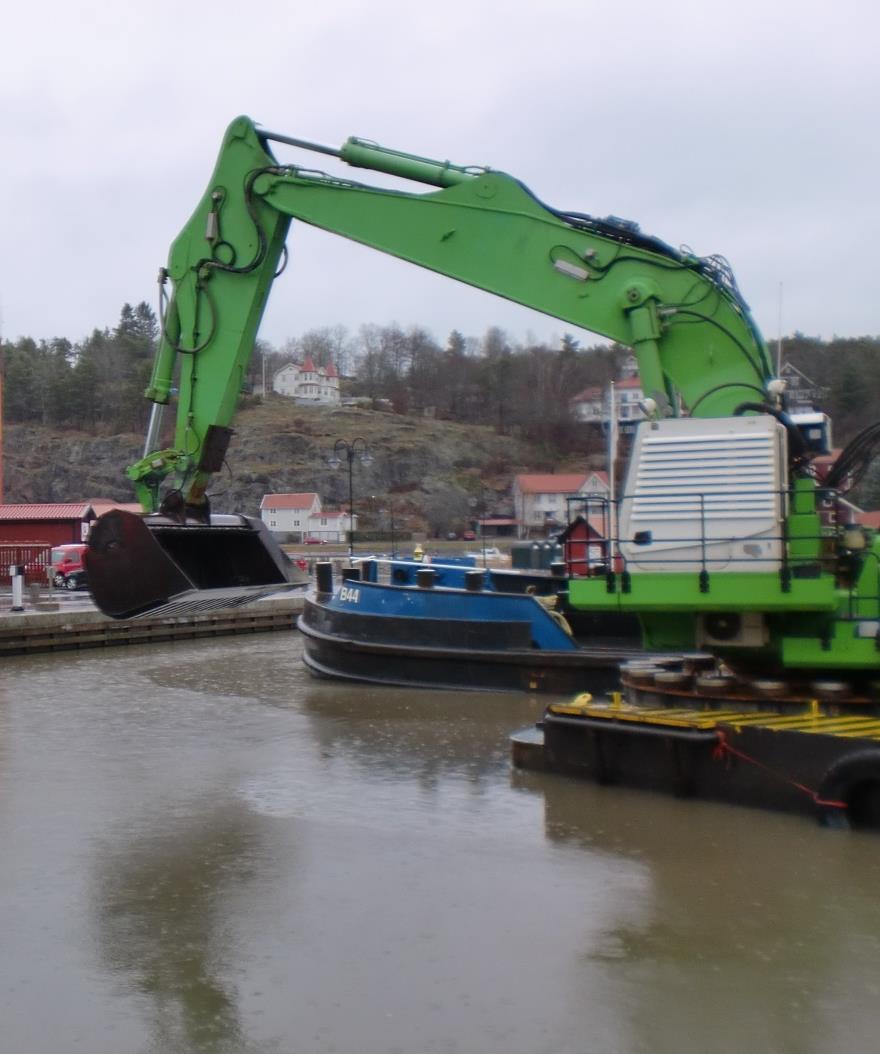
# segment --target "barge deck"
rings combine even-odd
[[[819,697],[762,698],[756,692],[739,691],[711,699],[697,690],[675,690],[639,684],[638,672],[622,678],[624,690],[597,701],[588,693],[548,705],[538,728],[516,733],[511,740],[512,765],[590,778],[601,784],[614,784],[757,807],[812,814],[826,825],[880,828],[880,709],[876,701],[853,695],[833,701]]]

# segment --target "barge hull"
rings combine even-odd
[[[843,715],[811,708],[802,712],[665,709],[653,711],[621,702],[600,705],[579,701],[566,705],[550,704],[542,721],[543,741],[540,768],[591,779],[601,784],[621,784],[640,789],[812,815],[830,826],[880,826],[880,721],[874,715]],[[513,763],[532,768],[535,753],[513,750]]]

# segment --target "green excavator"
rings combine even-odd
[[[819,413],[802,422],[786,412],[784,387],[775,376],[770,356],[725,259],[677,250],[629,221],[552,208],[509,173],[425,159],[352,137],[338,149],[271,132],[240,116],[228,128],[213,175],[195,212],[172,246],[162,281],[161,338],[147,395],[154,405],[143,458],[127,470],[145,514],[108,513],[92,527],[86,559],[96,606],[115,617],[233,604],[288,588],[296,579],[290,563],[258,520],[212,513],[206,489],[225,460],[234,412],[269,292],[284,263],[290,220],[299,220],[508,299],[633,348],[649,417],[639,427],[623,492],[604,511],[609,537],[603,564],[568,580],[567,604],[574,609],[636,612],[650,648],[709,648],[735,664],[758,669],[844,670],[866,682],[877,676],[880,627],[879,544],[871,534],[844,522],[840,497],[846,478],[817,479],[812,460],[830,448],[829,422]],[[372,186],[275,160],[273,143],[286,144],[424,185],[418,192]],[[174,396],[177,418],[172,446],[161,445],[161,414]]]

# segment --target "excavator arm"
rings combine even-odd
[[[290,219],[296,219],[505,298],[634,348],[644,391],[668,414],[677,415],[683,406],[693,417],[729,415],[740,404],[764,399],[772,371],[766,348],[723,260],[693,256],[640,233],[633,223],[553,210],[539,201],[519,180],[500,172],[455,166],[389,150],[352,138],[339,150],[261,131],[242,116],[227,131],[212,179],[196,211],[175,242],[161,279],[171,281],[172,297],[162,316],[161,342],[147,396],[159,407],[168,402],[179,369],[177,422],[173,447],[157,450],[159,414],[155,412],[143,459],[128,471],[146,508],[206,517],[206,485],[223,460],[235,406],[268,295],[282,259]],[[335,156],[354,166],[380,171],[440,189],[417,194],[368,186],[296,166],[279,165],[268,148],[273,139]],[[173,488],[164,499],[159,491],[169,477]]]
[[[260,172],[276,166],[247,121],[238,120],[228,129],[211,182],[194,214],[172,245],[167,266],[160,271],[160,342],[146,396],[154,403],[142,459],[126,470],[147,513],[163,511],[182,520],[188,515],[208,523],[209,511],[204,491],[212,475],[221,468],[231,434],[230,428],[265,306],[283,253],[290,219],[254,195],[253,184]],[[173,447],[158,448],[164,409],[176,389],[177,409]],[[170,477],[173,485],[164,498],[159,488]],[[173,294],[166,296],[169,281]]]
[[[501,172],[429,160],[351,138],[339,150],[262,130],[241,116],[227,130],[211,180],[193,215],[175,241],[161,273],[160,341],[147,394],[154,404],[143,457],[127,470],[147,516],[112,512],[94,525],[86,558],[93,597],[101,610],[116,617],[240,603],[287,586],[293,579],[287,559],[258,520],[212,516],[206,489],[224,464],[234,413],[269,292],[284,263],[289,224],[293,218],[516,302],[634,348],[644,389],[660,416],[720,416],[765,399],[772,372],[766,348],[725,262],[718,257],[700,258],[642,234],[635,223],[549,208],[516,178]],[[370,186],[277,161],[269,144],[281,142],[424,185],[420,193]],[[162,412],[176,394],[176,419],[172,444],[163,443]]]

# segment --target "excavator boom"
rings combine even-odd
[[[224,566],[210,549],[226,528],[212,521],[207,492],[212,477],[224,464],[234,413],[269,292],[281,266],[290,222],[293,218],[519,303],[634,348],[644,390],[663,414],[714,417],[765,398],[772,371],[766,348],[724,260],[700,258],[645,235],[631,222],[554,209],[542,203],[521,181],[505,173],[438,162],[350,138],[339,150],[262,130],[242,116],[228,128],[211,180],[193,215],[175,241],[160,277],[163,289],[160,342],[147,395],[155,404],[143,458],[127,470],[146,514],[143,532],[114,519],[97,527],[88,557],[94,600],[103,611],[121,617],[153,610],[184,594],[210,603],[205,591],[223,590],[222,574],[206,585],[198,565]],[[275,141],[333,156],[353,166],[389,174],[433,188],[419,193],[369,186],[298,166],[279,164],[269,146]],[[241,589],[283,587],[273,577],[283,561],[280,551],[230,572],[242,581]],[[162,584],[153,598],[140,594],[127,603],[117,577],[142,561],[148,566],[145,579]],[[162,443],[161,412],[176,390],[176,426],[170,447]],[[198,529],[199,546],[178,545],[174,535]],[[180,551],[195,553],[186,570],[179,563]]]

